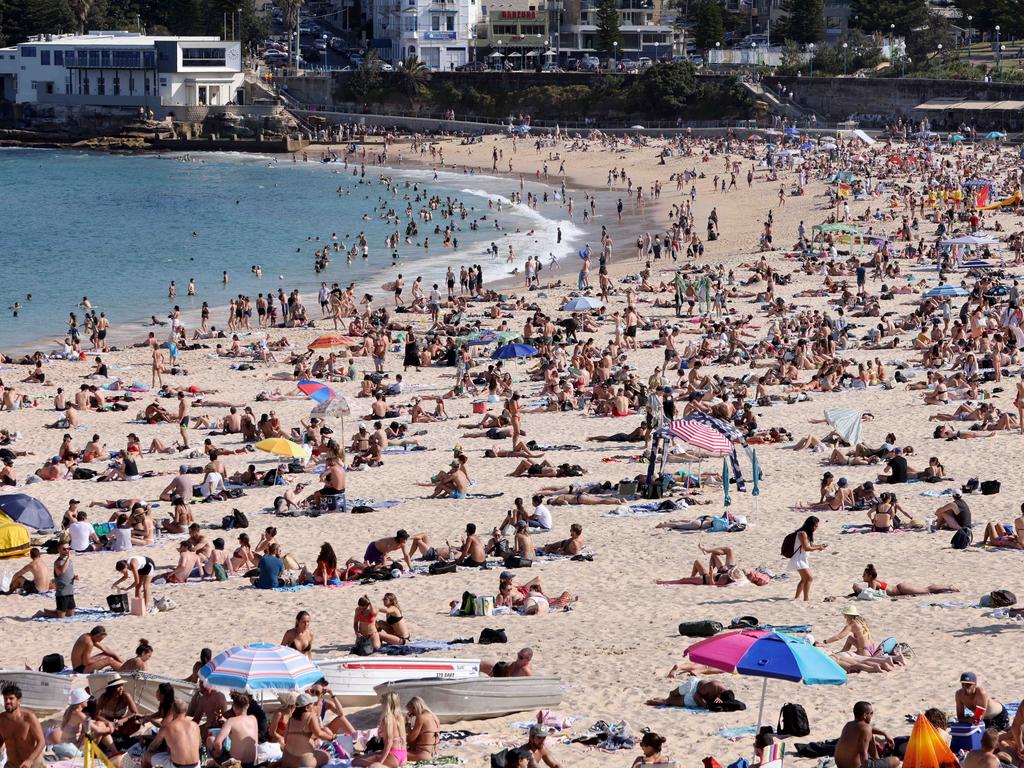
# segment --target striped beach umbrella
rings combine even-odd
[[[200,670],[199,677],[212,687],[243,691],[276,690],[302,690],[316,684],[323,676],[321,670],[303,654],[284,646],[266,643],[258,643],[233,647],[219,654]]]
[[[689,419],[675,420],[668,427],[672,435],[697,448],[713,454],[726,454],[732,452],[732,443],[727,437],[717,430],[703,423]]]

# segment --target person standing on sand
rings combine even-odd
[[[154,344],[152,355],[152,366],[151,387],[154,388],[159,384],[162,388],[163,384],[162,375],[164,362],[163,351],[160,346]]]
[[[795,546],[789,560],[788,570],[796,570],[799,574],[799,581],[793,600],[799,600],[802,594],[804,602],[809,601],[810,588],[813,578],[810,569],[807,553],[813,551],[820,551],[827,548],[828,544],[814,545],[813,540],[813,535],[819,524],[819,519],[814,516],[809,516],[795,533]]]
[[[46,744],[40,723],[35,714],[21,707],[22,691],[17,685],[9,684],[3,687],[2,692],[4,712],[0,714],[0,745],[6,748],[6,763],[9,768],[43,768],[44,764],[42,757]]]

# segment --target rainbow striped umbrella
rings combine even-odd
[[[212,687],[244,691],[273,690],[302,690],[313,685],[324,676],[319,668],[304,655],[288,647],[265,642],[233,647],[219,654],[200,670],[199,677]]]

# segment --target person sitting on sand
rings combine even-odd
[[[574,556],[580,554],[585,545],[582,526],[578,523],[573,523],[570,527],[570,538],[546,544],[539,548],[540,553],[551,555],[554,554],[570,556]]]
[[[414,696],[406,703],[406,722],[408,759],[414,762],[419,761],[425,761],[432,762],[437,758],[441,727],[438,718],[427,706],[423,699],[418,696]]]
[[[1002,732],[1010,729],[1009,714],[1004,706],[990,695],[987,690],[978,685],[976,673],[971,672],[963,672],[960,677],[960,687],[956,690],[955,697],[956,718],[958,722],[973,724],[976,720],[976,709],[981,709],[984,713],[981,719],[987,728],[998,728]]]
[[[872,705],[865,701],[860,701],[855,704],[853,711],[854,719],[844,726],[835,748],[835,761],[838,768],[899,768],[900,760],[896,756],[880,757],[879,740],[890,748],[894,746],[894,741],[883,731],[872,726],[871,722],[874,711]]]
[[[41,550],[37,547],[32,547],[29,553],[30,562],[14,573],[6,594],[17,594],[27,595],[38,594],[48,591],[50,579],[45,563],[41,556]]]
[[[485,661],[480,661],[480,673],[487,676],[500,678],[507,677],[528,677],[533,675],[532,662],[534,653],[531,647],[526,647],[519,650],[515,659],[510,662],[498,661],[493,663]]]
[[[275,768],[319,768],[330,761],[329,753],[314,746],[323,741],[331,742],[336,735],[334,731],[321,724],[319,713],[313,706],[317,699],[305,692],[296,695],[294,711],[285,726],[282,760],[275,764]]]
[[[201,576],[202,559],[193,551],[189,541],[181,541],[178,548],[179,556],[177,564],[166,571],[161,575],[166,582],[171,584],[184,583],[192,576]]]
[[[546,727],[539,723],[534,723],[530,728],[527,743],[515,750],[511,751],[520,756],[525,751],[527,759],[527,765],[536,768],[542,764],[550,768],[561,768],[561,764],[554,758],[548,748],[546,740],[548,733]]]
[[[988,546],[1015,548],[1024,548],[1024,503],[1021,503],[1021,515],[1014,519],[1013,523],[1009,525],[990,522],[986,525],[983,541],[983,545]]]
[[[854,594],[859,594],[866,588],[881,591],[892,597],[952,593],[959,592],[958,588],[949,584],[935,584],[924,587],[917,586],[907,583],[888,583],[879,579],[875,566],[869,563],[863,570],[863,584],[855,583],[852,588]]]
[[[107,631],[103,625],[97,625],[88,632],[79,636],[73,646],[71,654],[71,666],[76,674],[89,674],[108,668],[114,671],[118,671],[123,663],[118,655],[104,646],[103,642],[107,636]]]
[[[815,646],[821,647],[845,638],[845,642],[840,652],[855,651],[858,655],[873,656],[879,648],[872,640],[870,629],[856,606],[849,605],[842,612],[846,623],[840,631],[828,638],[814,643]]]
[[[431,549],[427,533],[418,533],[411,536],[406,530],[400,528],[393,537],[387,537],[370,542],[367,546],[363,559],[367,567],[385,565],[386,561],[394,559],[387,556],[392,552],[400,551],[403,559],[409,570],[412,570],[411,557],[419,555],[427,557]]]
[[[700,559],[694,561],[691,571],[691,576],[672,580],[655,580],[657,585],[712,585],[722,587],[746,579],[744,572],[736,566],[734,554],[732,547],[720,547],[707,549],[702,545],[698,545],[699,551],[710,556],[707,567]]]
[[[935,525],[937,529],[954,530],[972,527],[972,517],[970,508],[958,490],[953,492],[953,501],[946,504],[935,510]]]

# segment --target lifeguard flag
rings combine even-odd
[[[844,197],[848,197],[852,190],[851,185],[846,183],[840,182],[838,185],[838,192],[839,196]]]

